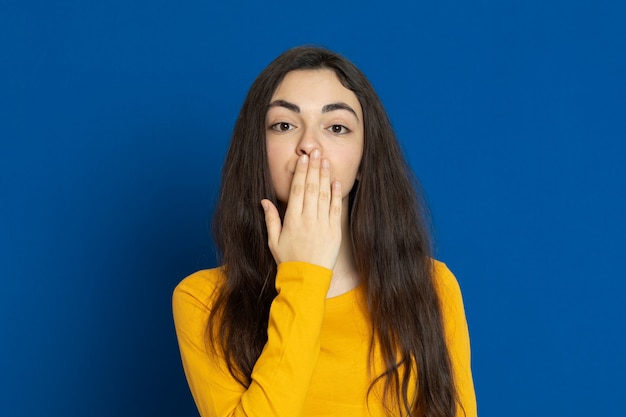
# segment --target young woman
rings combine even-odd
[[[469,338],[460,290],[454,277],[445,265],[432,259],[424,211],[412,174],[403,158],[383,106],[365,76],[347,59],[322,48],[298,47],[283,53],[260,74],[250,89],[235,126],[223,171],[221,190],[214,218],[214,237],[223,257],[223,267],[197,272],[179,283],[173,294],[173,311],[183,364],[191,391],[202,417],[249,416],[269,417],[278,416],[425,416],[432,417],[477,416],[470,364]]]

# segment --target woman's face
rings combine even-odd
[[[334,72],[327,69],[319,70],[297,70],[288,73],[273,94],[266,117],[266,142],[269,168],[275,192],[279,201],[287,203],[294,170],[299,156],[305,154],[310,155],[316,148],[321,154],[321,158],[330,161],[331,181],[340,181],[345,202],[358,174],[363,150],[364,135],[362,107],[354,93],[342,85]]]

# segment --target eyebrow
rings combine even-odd
[[[356,111],[352,107],[347,104],[342,102],[328,104],[322,107],[322,113],[326,113],[338,110],[344,110],[348,111],[354,115],[358,122],[359,119]],[[270,108],[275,107],[283,107],[293,112],[300,113],[300,107],[288,101],[279,99],[272,102],[269,106]]]

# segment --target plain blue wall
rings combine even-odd
[[[0,1],[0,366],[0,416],[196,416],[180,364],[170,310],[171,290],[184,275],[216,263],[207,227],[229,134],[247,89],[260,70],[286,48],[304,43],[320,44],[345,54],[365,71],[383,99],[411,163],[423,183],[434,215],[438,256],[454,270],[463,288],[472,338],[474,373],[480,413],[482,417],[622,414],[626,354],[624,245],[626,202],[626,16],[624,2],[539,1],[341,2],[280,3],[135,1],[60,1]]]

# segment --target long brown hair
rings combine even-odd
[[[345,87],[353,91],[362,106],[364,122],[364,146],[359,179],[351,191],[350,225],[356,265],[365,284],[372,329],[371,351],[378,345],[387,369],[373,381],[371,388],[379,381],[384,381],[385,398],[393,395],[399,408],[413,416],[451,417],[456,415],[457,399],[450,359],[444,336],[440,303],[433,284],[431,247],[427,224],[426,207],[423,203],[418,184],[404,158],[382,103],[367,79],[356,66],[342,56],[322,48],[298,47],[281,54],[262,72],[251,86],[235,125],[222,173],[221,190],[213,221],[214,237],[226,271],[226,282],[219,292],[207,326],[207,339],[212,346],[224,353],[230,373],[244,386],[249,386],[252,370],[266,342],[270,304],[276,295],[274,284],[276,265],[267,245],[267,234],[260,200],[267,197],[278,206],[268,169],[265,141],[265,117],[273,93],[288,71],[307,69],[332,69]],[[417,388],[408,386],[417,373]],[[408,391],[415,388],[416,398],[409,398]]]

